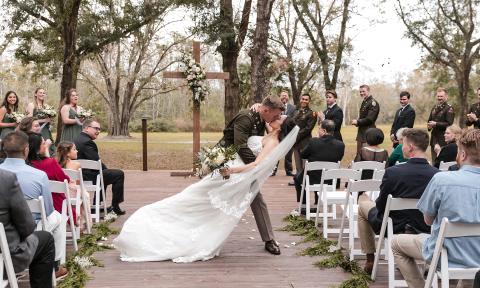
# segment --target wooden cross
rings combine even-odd
[[[200,149],[200,105],[197,101],[193,101],[193,164],[195,161],[197,156]],[[212,80],[216,79],[219,80],[229,80],[229,72],[206,72],[206,80]],[[163,78],[184,79],[186,78],[185,73],[175,71],[167,71],[163,73]],[[193,56],[196,63],[200,64],[200,42],[196,41],[193,41]],[[170,176],[187,176],[192,174],[192,172],[173,172]],[[195,167],[192,168],[195,169]]]

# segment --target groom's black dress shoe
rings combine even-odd
[[[278,245],[275,240],[272,240],[265,242],[265,249],[270,253],[274,255],[280,255],[281,253],[280,249]]]
[[[114,212],[115,214],[121,216],[119,215],[124,215],[126,213],[123,209],[122,211],[121,209],[118,205],[114,205],[107,208],[107,213]]]

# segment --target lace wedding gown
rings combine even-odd
[[[175,262],[191,262],[201,260],[205,261],[219,255],[222,246],[259,191],[260,188],[269,176],[277,162],[289,151],[295,142],[299,127],[295,127],[283,141],[258,165],[254,168],[245,172],[231,175],[227,181],[217,172],[206,176],[198,182],[191,185],[178,194],[141,208],[134,213],[125,223],[120,234],[113,242],[116,248],[121,252],[120,256],[122,261],[138,262],[171,260]],[[253,136],[248,139],[248,147],[258,155],[262,147],[262,136]],[[239,156],[228,165],[235,166],[244,165]]]

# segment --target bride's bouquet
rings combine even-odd
[[[25,118],[25,114],[17,112],[13,112],[11,113],[7,115],[5,115],[12,119],[17,123],[20,123],[23,118]]]
[[[197,160],[195,164],[196,168],[196,175],[201,177],[221,168],[228,167],[227,162],[235,159],[236,155],[238,149],[234,145],[227,147],[221,147],[217,146],[211,147],[202,147],[200,151],[197,156]]]
[[[94,115],[95,114],[91,111],[93,110],[80,108],[79,109],[77,113],[77,116],[80,118],[88,119],[93,117]]]
[[[47,105],[45,105],[43,109],[41,109],[37,115],[38,118],[41,119],[49,118],[53,118],[57,116],[57,112],[54,108],[54,107]]]

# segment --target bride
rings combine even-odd
[[[120,252],[121,260],[133,262],[171,260],[175,262],[190,262],[202,260],[207,260],[219,255],[222,246],[269,176],[277,161],[289,151],[295,142],[299,127],[295,128],[279,143],[281,124],[286,119],[282,117],[278,120],[271,122],[266,136],[251,136],[248,140],[248,146],[257,157],[255,161],[245,166],[239,156],[229,163],[228,168],[213,172],[198,182],[191,185],[178,194],[140,208],[126,221],[119,236],[112,242]],[[224,180],[222,176],[230,175],[229,180]]]

